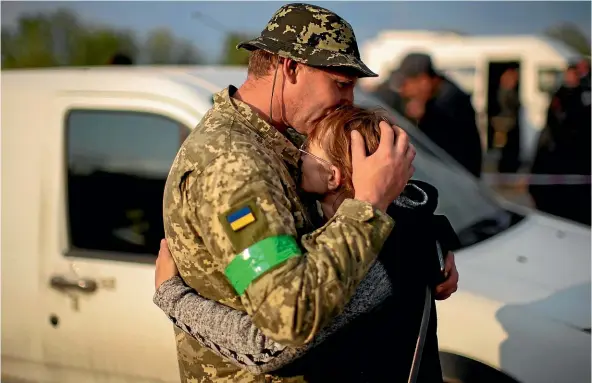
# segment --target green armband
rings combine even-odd
[[[225,274],[228,279],[239,295],[242,295],[248,286],[257,278],[276,266],[293,257],[300,256],[302,253],[294,237],[287,235],[269,237],[254,244],[237,255],[229,264],[225,270]]]

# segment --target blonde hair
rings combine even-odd
[[[365,141],[366,151],[367,156],[373,153],[377,150],[380,140],[380,121],[387,120],[387,113],[382,109],[371,110],[351,105],[343,105],[334,109],[315,125],[308,137],[309,141],[318,142],[327,155],[329,162],[341,170],[343,180],[342,184],[346,192],[350,195],[354,194],[352,175],[353,170],[351,152],[351,133],[354,129],[360,132]]]

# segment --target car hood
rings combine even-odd
[[[589,228],[560,219],[533,212],[518,224],[502,233],[488,240],[457,252],[455,259],[460,276],[459,281],[459,289],[472,292],[509,305],[516,305],[572,327],[589,331],[591,324],[591,233]]]

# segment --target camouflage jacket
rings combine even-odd
[[[293,143],[262,119],[245,104],[230,97],[237,89],[231,86],[214,95],[214,105],[182,145],[171,168],[165,188],[163,201],[165,234],[172,254],[185,283],[204,297],[248,313],[255,325],[268,337],[281,344],[299,346],[306,344],[334,317],[340,313],[372,265],[393,227],[393,219],[366,203],[349,199],[344,201],[333,218],[315,231],[308,211],[297,194],[299,151]],[[305,381],[300,377],[282,378],[265,375],[254,375],[231,364],[203,346],[179,328],[175,328],[180,371],[183,382],[294,382]],[[242,267],[240,277],[251,274],[250,282],[239,289],[237,280],[227,277],[230,267],[237,268]],[[268,261],[274,256],[274,267],[265,267],[265,262],[254,263],[260,255]],[[248,211],[247,220],[231,218],[244,211]]]

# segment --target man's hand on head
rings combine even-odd
[[[398,197],[415,171],[412,163],[416,153],[414,146],[410,144],[407,134],[400,128],[396,126],[390,126],[386,121],[380,122],[381,136],[378,149],[371,156],[366,156],[366,152],[364,139],[358,131],[352,131],[352,140],[351,145],[353,170],[352,179],[356,199],[370,203],[377,208],[385,212],[388,206]]]

